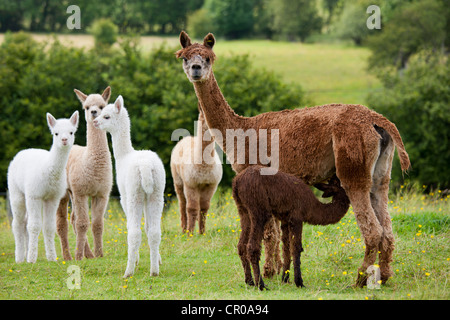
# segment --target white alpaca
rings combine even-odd
[[[8,185],[13,216],[12,227],[16,243],[15,256],[16,262],[23,262],[26,258],[28,262],[33,263],[37,261],[38,247],[38,237],[42,227],[43,229],[46,256],[49,261],[56,261],[56,254],[54,240],[56,229],[56,212],[60,200],[64,195],[67,189],[66,166],[70,150],[74,142],[74,135],[78,126],[79,115],[77,110],[69,119],[55,119],[51,114],[47,113],[47,121],[53,137],[53,143],[50,151],[39,149],[27,149],[19,152],[10,163],[8,170]]]
[[[122,96],[119,96],[114,103],[106,106],[95,120],[94,125],[98,128],[111,133],[116,169],[116,178],[121,198],[120,202],[127,218],[128,240],[128,262],[124,277],[128,277],[134,274],[134,270],[139,260],[139,249],[141,241],[141,218],[144,211],[145,223],[145,230],[149,241],[151,263],[150,270],[151,276],[157,276],[159,272],[159,265],[161,261],[159,253],[159,247],[161,239],[161,218],[164,205],[165,171],[162,161],[155,152],[147,150],[138,151],[133,148],[130,135],[130,121],[127,110],[125,109]]]

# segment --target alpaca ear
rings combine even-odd
[[[72,115],[69,120],[70,120],[70,121],[76,128],[78,127],[79,119],[79,114],[78,110],[76,111],[75,111]]]
[[[56,119],[49,113],[46,114],[47,118],[47,122],[50,129],[51,130],[53,129],[56,124]]]
[[[84,103],[87,97],[87,95],[76,89],[74,89],[74,91],[81,103]]]
[[[114,104],[116,113],[120,113],[121,109],[122,108],[124,103],[123,100],[123,98],[120,94],[119,96],[116,100]]]
[[[188,47],[192,45],[190,37],[188,35],[185,31],[181,31],[180,36],[180,43],[183,48],[184,48]]]
[[[205,37],[204,40],[203,45],[210,48],[211,49],[213,49],[213,47],[215,44],[215,39],[213,34],[212,33],[208,33]]]
[[[102,94],[102,98],[104,99],[107,104],[110,98],[111,93],[111,89],[109,85],[104,91]]]

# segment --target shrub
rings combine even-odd
[[[148,53],[143,53],[138,47],[137,38],[129,38],[121,42],[119,48],[114,48],[106,55],[98,50],[87,51],[82,49],[64,46],[57,41],[44,47],[36,44],[27,34],[10,35],[0,49],[0,88],[2,108],[0,110],[1,145],[0,176],[0,190],[5,190],[7,167],[12,158],[19,150],[32,147],[39,148],[48,148],[51,143],[51,137],[46,126],[45,113],[50,112],[57,117],[67,117],[75,110],[80,110],[81,106],[72,89],[77,88],[86,93],[100,92],[109,84],[112,89],[111,102],[120,94],[124,97],[125,105],[130,113],[133,145],[138,149],[151,149],[158,153],[164,163],[167,174],[167,190],[171,193],[173,186],[170,174],[170,153],[177,141],[171,141],[171,134],[175,129],[184,128],[194,134],[194,121],[198,118],[197,99],[193,87],[182,70],[181,61],[176,59],[174,53],[177,49],[163,46]],[[271,110],[278,110],[305,105],[303,90],[299,87],[282,83],[274,74],[253,68],[249,58],[245,56],[235,57],[222,57],[216,62],[215,71],[219,84],[231,106],[240,114],[248,116]],[[85,145],[85,121],[80,121],[80,126],[76,136],[76,144]],[[230,165],[224,164],[225,173],[222,184],[229,185],[233,176]]]
[[[96,46],[104,47],[108,48],[109,47],[116,42],[118,33],[118,27],[109,19],[102,18],[93,22],[92,26],[88,30],[94,37]]]
[[[411,179],[426,185],[446,187],[450,186],[450,121],[450,86],[450,59],[439,55],[420,54],[409,62],[408,67],[403,73],[387,73],[382,78],[384,87],[381,91],[371,94],[368,98],[369,105],[395,123],[399,130],[411,159],[412,169],[409,173]],[[393,179],[399,181],[402,177],[398,162],[394,159],[394,168],[392,174]]]

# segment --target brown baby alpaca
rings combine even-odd
[[[262,290],[266,287],[260,275],[259,262],[261,251],[261,242],[265,225],[274,217],[281,221],[283,249],[283,281],[288,282],[291,256],[294,264],[294,280],[297,287],[304,287],[300,269],[300,257],[302,250],[302,229],[303,223],[315,225],[324,225],[337,223],[347,212],[350,202],[336,176],[331,177],[329,184],[316,184],[315,187],[323,191],[323,198],[333,196],[333,202],[326,204],[320,202],[308,186],[295,176],[279,171],[274,175],[260,175],[261,166],[251,166],[242,171],[234,178],[232,189],[240,217],[242,231],[238,245],[238,251],[244,270],[246,283],[250,285],[256,285]],[[253,267],[255,282],[253,282],[250,265]]]
[[[103,257],[102,243],[103,221],[113,183],[111,156],[108,145],[106,132],[96,128],[93,124],[94,119],[100,114],[102,109],[106,106],[110,97],[110,87],[107,87],[102,94],[93,94],[87,95],[76,89],[74,90],[83,107],[87,124],[87,146],[74,145],[70,152],[67,166],[68,188],[67,194],[60,202],[57,214],[57,232],[60,238],[64,260],[72,260],[68,240],[68,224],[67,219],[69,198],[72,202],[72,211],[71,220],[76,236],[76,248],[75,257],[77,261],[84,258]],[[87,232],[89,228],[89,197],[91,197],[92,231],[94,240],[94,254],[91,250],[87,238]]]
[[[227,155],[228,160],[236,174],[254,164],[249,161],[250,142],[244,135],[249,129],[255,130],[259,142],[261,129],[265,129],[267,133],[267,150],[271,150],[271,137],[273,130],[278,130],[279,170],[295,175],[309,185],[324,181],[336,174],[352,204],[357,222],[366,245],[364,260],[358,271],[357,286],[364,286],[367,280],[367,268],[375,263],[378,251],[381,276],[383,284],[393,274],[390,265],[394,248],[394,239],[388,207],[388,195],[393,156],[396,147],[403,172],[409,168],[410,162],[400,135],[395,125],[384,117],[362,105],[332,104],[307,108],[264,113],[253,117],[243,117],[236,114],[224,98],[212,71],[212,66],[215,56],[212,50],[215,43],[214,35],[208,34],[204,39],[203,44],[192,44],[188,35],[184,31],[180,35],[181,49],[175,54],[183,60],[183,69],[193,85],[208,126],[213,135],[217,131],[225,138],[228,130],[240,130],[241,134],[237,138],[245,141],[245,161],[237,162],[237,144],[234,144],[234,153],[227,149],[227,144],[231,145],[230,141],[222,140],[215,136],[215,141]],[[258,164],[264,164],[258,158]]]

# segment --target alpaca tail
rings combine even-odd
[[[141,179],[141,185],[145,193],[150,194],[152,194],[154,190],[154,179],[152,169],[150,166],[146,165],[142,165],[138,167]]]
[[[382,115],[375,113],[378,116],[374,120],[374,124],[386,130],[393,140],[397,150],[400,161],[402,171],[407,171],[411,165],[410,160],[403,143],[402,139],[398,130],[396,126]]]

